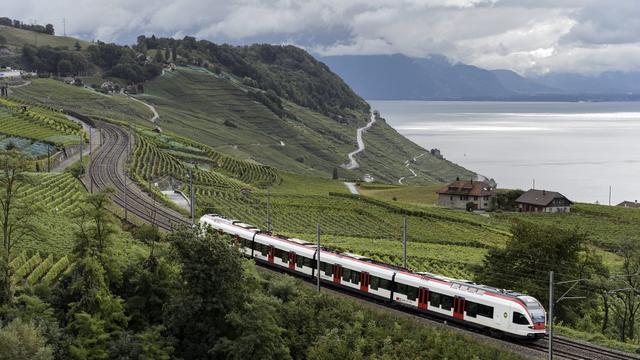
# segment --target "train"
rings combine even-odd
[[[513,291],[495,288],[465,280],[455,279],[425,272],[413,272],[403,268],[375,261],[355,254],[338,252],[323,248],[318,249],[317,243],[261,231],[258,227],[215,214],[201,216],[199,223],[203,229],[209,229],[232,236],[244,255],[262,264],[312,280],[317,280],[319,274],[321,284],[357,293],[364,296],[433,316],[468,327],[521,340],[525,339],[532,340],[544,337],[546,330],[546,311],[536,298]]]

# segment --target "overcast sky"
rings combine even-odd
[[[430,54],[443,54],[454,60],[491,69],[508,68],[524,74],[567,71],[589,73],[611,70],[640,70],[640,0],[346,0],[226,0],[4,0],[0,14],[27,22],[52,23],[60,35],[63,31],[62,18],[66,18],[66,33],[86,39],[131,44],[139,34],[157,34],[180,38],[189,35],[213,41],[237,44],[259,42],[295,44],[320,55],[401,53],[411,56],[426,56]]]

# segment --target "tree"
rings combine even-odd
[[[1,35],[0,36],[0,45],[4,45],[8,42],[7,41],[6,37],[5,37]]]
[[[54,26],[51,24],[46,24],[45,27],[45,33],[50,35],[54,35],[55,33]]]
[[[72,65],[70,61],[66,59],[65,59],[58,61],[57,67],[57,71],[60,76],[66,76],[72,73],[73,69]]]
[[[171,52],[169,48],[166,48],[164,54],[164,59],[167,63],[168,62],[171,60]]]
[[[14,250],[17,244],[29,236],[37,237],[37,231],[35,226],[31,221],[34,215],[33,206],[24,200],[21,188],[26,184],[33,181],[26,174],[28,163],[24,155],[14,150],[0,152],[0,225],[2,229],[2,247],[0,257],[0,305],[10,302],[13,296],[11,276],[12,270],[9,265]]]
[[[499,209],[503,210],[512,211],[516,210],[516,205],[515,200],[525,192],[523,190],[515,189],[517,190],[500,191],[497,195],[497,205]]]
[[[44,360],[53,359],[53,352],[50,346],[46,345],[46,341],[39,328],[29,322],[24,322],[20,319],[15,319],[6,326],[0,329],[0,360],[13,360],[17,359],[34,360]]]
[[[79,42],[80,41],[76,41],[74,45],[74,47],[76,51],[80,51],[82,47],[81,46]]]
[[[564,280],[573,279],[585,279],[594,278],[598,275],[606,275],[606,270],[600,257],[595,254],[593,250],[589,248],[588,238],[586,234],[577,230],[568,230],[546,225],[539,225],[521,221],[514,223],[511,228],[512,237],[503,248],[490,249],[486,256],[481,267],[477,273],[476,280],[499,288],[519,290],[534,296],[544,304],[548,304],[548,271],[554,270],[559,278]],[[579,319],[590,309],[596,306],[594,297],[590,296],[587,300],[583,300],[580,307],[572,306],[567,301],[558,303],[556,314],[558,318],[570,323]],[[571,284],[563,284],[556,287],[556,293],[561,294],[569,288]]]
[[[209,233],[201,237],[198,230],[185,229],[172,233],[168,238],[181,269],[180,289],[165,310],[165,316],[168,331],[178,340],[177,353],[184,358],[210,359],[217,358],[210,352],[217,341],[230,331],[227,315],[239,309],[246,300],[248,291],[244,283],[245,277],[242,266],[243,258],[237,247],[230,246],[230,242],[216,233]]]
[[[334,166],[332,174],[332,178],[333,180],[337,180],[339,178],[338,169],[339,168],[335,167]]]
[[[157,50],[154,57],[154,61],[158,63],[163,63],[165,60],[165,58],[161,50]]]
[[[82,258],[88,256],[92,256],[102,259],[112,241],[112,237],[116,232],[115,219],[108,207],[111,203],[110,195],[114,192],[108,188],[107,190],[94,194],[87,195],[84,202],[75,215],[77,228],[75,245],[73,250],[75,257]]]
[[[617,278],[614,282],[610,284],[608,290],[605,294],[605,302],[607,310],[611,309],[618,325],[618,333],[620,341],[624,341],[635,338],[636,322],[637,315],[640,310],[640,280],[637,275],[640,274],[640,247],[637,243],[629,241],[622,245],[618,253],[623,260],[621,277]],[[603,325],[603,333],[607,326]],[[609,320],[606,316],[604,320]]]

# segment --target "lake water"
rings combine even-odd
[[[559,191],[574,201],[608,203],[609,186],[612,186],[612,205],[625,200],[640,200],[640,102],[563,103],[527,102],[441,102],[419,101],[369,101],[372,107],[379,110],[388,123],[408,138],[427,149],[439,148],[446,158],[478,173],[497,180],[498,187],[530,189],[535,178],[535,188]]]

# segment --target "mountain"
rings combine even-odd
[[[515,72],[510,70],[499,69],[491,71],[496,77],[502,86],[515,93],[528,95],[541,94],[548,94],[561,93],[564,91],[559,88],[545,85],[534,80],[523,77]]]
[[[577,94],[640,94],[640,72],[607,71],[599,74],[589,75],[566,73],[553,73],[541,76],[534,80],[551,87],[563,89],[565,92]]]
[[[364,136],[366,151],[357,156],[360,168],[353,170],[339,168],[347,161],[347,154],[357,148],[356,130],[369,122],[371,109],[368,104],[328,67],[299,47],[259,44],[248,46],[221,45],[189,37],[178,39],[139,36],[137,44],[129,46],[101,43],[81,43],[77,48],[74,41],[65,39],[67,46],[49,47],[21,41],[13,28],[1,27],[0,35],[12,39],[12,61],[24,69],[47,73],[54,77],[62,75],[75,75],[83,81],[86,88],[71,86],[59,81],[36,79],[31,84],[15,90],[16,94],[27,100],[67,109],[96,118],[118,119],[151,127],[159,126],[163,130],[210,146],[219,151],[239,159],[248,160],[293,173],[327,177],[338,167],[341,178],[358,179],[368,174],[381,181],[396,182],[408,173],[405,161],[426,152],[412,168],[421,175],[410,181],[418,183],[444,182],[460,177],[472,176],[472,172],[448,161],[436,157],[398,133],[381,119]],[[155,107],[161,116],[152,123],[127,109],[143,106],[119,94],[105,94],[104,102],[111,98],[110,104],[89,100],[107,79],[126,89],[139,99]],[[58,39],[51,37],[46,42],[53,43]]]
[[[319,59],[326,64],[341,77],[359,94],[367,99],[384,99],[391,100],[410,99],[414,100],[427,99],[455,99],[481,97],[504,97],[513,95],[513,91],[506,89],[492,72],[470,65],[452,63],[445,57],[436,55],[425,58],[412,58],[399,54],[393,55],[352,55],[320,57]]]

